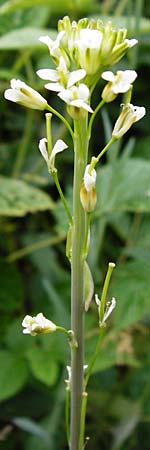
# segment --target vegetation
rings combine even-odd
[[[4,450],[59,450],[66,450],[65,419],[65,396],[64,381],[67,377],[66,367],[69,359],[69,352],[65,337],[60,334],[32,338],[22,334],[21,323],[26,314],[36,315],[40,310],[55,323],[60,323],[68,329],[70,325],[70,267],[65,256],[65,246],[67,231],[67,220],[55,186],[38,151],[38,142],[45,134],[45,124],[43,112],[27,110],[5,100],[3,94],[11,78],[21,79],[45,96],[50,105],[64,113],[63,105],[53,93],[43,90],[43,82],[35,74],[38,69],[52,66],[47,50],[38,40],[39,36],[47,34],[54,39],[57,20],[66,14],[75,20],[85,16],[102,18],[105,22],[109,17],[116,26],[127,26],[130,36],[139,39],[139,46],[132,49],[119,65],[122,70],[126,68],[135,69],[139,76],[134,84],[133,103],[146,106],[147,114],[142,121],[135,124],[125,137],[115,143],[103,159],[97,171],[97,204],[92,216],[91,245],[88,260],[93,275],[96,292],[100,295],[109,261],[115,261],[116,265],[110,287],[110,294],[115,295],[117,303],[102,344],[100,355],[95,364],[89,386],[86,433],[91,439],[87,444],[89,450],[137,450],[149,448],[150,394],[149,376],[150,364],[149,341],[150,319],[149,309],[150,297],[150,190],[149,121],[148,114],[149,100],[150,32],[150,6],[148,2],[123,0],[88,1],[52,0],[9,0],[0,2],[0,56],[1,60],[0,75],[1,107],[0,182],[0,246],[1,250],[0,265],[0,307],[1,315],[0,338],[0,447]],[[110,138],[112,128],[117,117],[121,96],[97,114],[93,127],[94,131],[91,141],[91,156],[101,141],[102,148]],[[61,183],[70,205],[72,196],[71,188],[73,169],[72,152],[67,151],[57,159]],[[86,364],[94,350],[98,333],[97,320],[97,308],[93,300],[86,318]],[[53,140],[65,139],[71,148],[71,139],[64,126],[57,119],[53,121]],[[93,97],[93,109],[97,106],[104,81],[100,80]]]

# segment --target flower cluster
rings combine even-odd
[[[47,81],[44,88],[56,92],[60,99],[66,103],[69,115],[74,119],[79,119],[85,116],[89,113],[93,114],[93,110],[90,104],[92,91],[100,76],[109,83],[103,88],[102,97],[105,102],[109,102],[115,99],[118,94],[126,92],[130,89],[137,75],[135,71],[117,71],[116,75],[107,69],[121,59],[130,48],[137,44],[137,39],[127,39],[127,30],[123,28],[115,29],[110,21],[105,26],[101,20],[94,20],[82,19],[78,21],[71,21],[67,16],[58,22],[58,31],[55,41],[48,36],[41,36],[39,39],[41,43],[47,46],[51,57],[56,65],[56,69],[52,69],[44,68],[37,71],[37,75],[42,79]],[[11,88],[5,91],[5,98],[18,103],[29,108],[42,110],[49,109],[47,102],[40,94],[20,80],[13,79],[11,82]]]

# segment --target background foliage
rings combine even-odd
[[[111,285],[111,292],[117,299],[117,305],[103,342],[101,354],[96,364],[89,388],[89,398],[87,418],[87,435],[91,436],[88,446],[89,450],[101,448],[109,450],[140,450],[148,450],[150,438],[149,428],[150,416],[150,386],[149,381],[150,359],[149,334],[150,326],[150,182],[149,125],[150,9],[149,1],[109,0],[102,1],[40,0],[0,0],[0,89],[1,93],[0,194],[0,246],[1,250],[0,265],[0,309],[1,315],[0,340],[0,448],[7,450],[50,450],[66,449],[64,414],[64,382],[69,356],[65,339],[58,335],[33,338],[22,335],[21,328],[22,319],[26,313],[35,314],[41,311],[55,322],[69,328],[70,312],[70,279],[69,266],[65,257],[65,243],[67,228],[66,218],[55,188],[38,151],[38,140],[45,135],[44,115],[39,112],[26,110],[3,99],[3,92],[12,77],[22,79],[46,96],[53,107],[64,109],[62,105],[50,92],[45,92],[43,84],[34,72],[39,68],[52,66],[46,49],[39,43],[38,38],[41,34],[55,35],[57,20],[65,14],[77,19],[84,16],[110,18],[117,25],[129,28],[129,36],[139,38],[139,46],[129,52],[128,59],[123,59],[119,67],[136,69],[139,76],[134,86],[133,103],[146,106],[147,116],[135,125],[122,141],[114,145],[98,170],[97,185],[98,201],[93,217],[89,263],[92,271],[97,292],[100,292],[108,261],[115,261],[117,265]],[[110,136],[112,126],[119,112],[120,98],[97,115],[94,125],[90,151],[97,153]],[[63,156],[58,157],[59,173],[64,190],[70,202],[73,163],[72,151],[68,149]],[[93,349],[97,333],[97,311],[93,301],[86,320],[86,364]],[[62,137],[71,146],[69,139],[63,126],[53,118],[53,138]],[[97,102],[104,82],[100,81],[93,98],[93,107]]]

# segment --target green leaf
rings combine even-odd
[[[33,421],[32,420],[27,418],[28,417],[15,417],[12,422],[13,422],[14,425],[23,430],[27,432],[40,438],[40,439],[48,444],[49,440],[49,436],[47,431],[41,426],[37,424]]]
[[[97,204],[97,208],[95,212],[95,217],[100,216],[103,214],[108,214],[114,212],[124,211],[141,212],[150,212],[150,162],[140,159],[133,158],[132,159],[124,160],[120,159],[111,164],[104,166],[97,171],[97,195],[98,199]]]
[[[52,0],[36,0],[35,4],[33,1],[34,0],[10,0],[6,2],[5,3],[5,4],[0,7],[0,14],[6,14],[14,11],[21,8],[25,8],[34,7],[42,5],[48,5],[52,7],[53,12],[58,12],[59,14],[62,12],[67,11],[70,5],[70,0],[63,0],[63,2],[60,2],[60,0],[55,0],[55,2]]]
[[[56,31],[47,29],[30,27],[25,27],[21,29],[17,29],[9,32],[0,37],[0,50],[13,50],[29,48],[36,47],[40,47],[41,45],[39,38],[41,36],[48,35],[53,39],[55,39],[56,35]]]
[[[43,211],[49,209],[49,210],[53,208],[54,204],[51,199],[48,195],[37,188],[35,188],[24,182],[19,180],[16,180],[0,176],[0,215],[9,216],[23,216],[28,213],[34,213],[37,211]]]
[[[46,351],[42,348],[33,348],[27,352],[27,357],[29,361],[30,367],[34,376],[40,381],[47,385],[48,386],[52,386],[56,381],[58,373],[58,367],[56,363],[52,358],[53,358],[50,352]]]
[[[9,351],[5,351],[1,350],[0,353],[0,401],[5,400],[14,395],[19,391],[22,389],[26,382],[28,377],[28,372],[26,364],[24,360],[20,358],[20,359],[15,355],[11,354]]]
[[[23,294],[21,279],[19,273],[16,269],[15,266],[8,264],[3,261],[0,261],[0,284],[1,288],[0,303],[0,307],[1,311],[7,311],[11,312],[17,310],[20,306]]]
[[[150,286],[150,278],[149,263],[144,263],[140,260],[136,261],[128,262],[119,266],[118,268],[116,267],[112,281],[111,287],[111,291],[116,298],[117,302],[116,308],[114,312],[115,324],[117,329],[121,329],[133,324],[142,318],[145,314],[149,313]]]

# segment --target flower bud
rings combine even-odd
[[[47,101],[36,91],[30,87],[25,83],[19,80],[13,79],[12,79],[10,83],[11,84],[11,88],[6,90],[4,93],[4,97],[8,100],[15,102],[29,108],[33,109],[42,110],[46,109],[47,103]]]
[[[90,165],[87,165],[86,169],[85,170],[84,179],[83,183],[81,187],[80,194],[80,198],[83,208],[86,212],[91,212],[94,210],[96,203],[97,198],[96,193],[95,182],[96,184],[96,172],[94,168],[91,172],[90,174],[89,171]]]
[[[95,207],[97,198],[96,194],[96,190],[94,186],[90,191],[87,191],[84,185],[85,184],[82,184],[80,192],[80,200],[82,204],[84,210],[89,213],[93,211]]]

